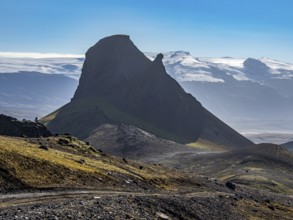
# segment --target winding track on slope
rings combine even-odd
[[[8,194],[4,194],[0,195],[0,210],[5,208],[16,207],[26,205],[41,204],[54,201],[63,201],[68,199],[81,198],[92,200],[97,200],[107,196],[118,196],[122,195],[135,196],[156,196],[161,197],[170,196],[170,193],[153,193],[135,192],[121,191],[99,190],[75,190],[69,191],[68,190],[64,191],[40,192],[34,193],[28,193]],[[182,193],[173,193],[174,196],[178,195],[182,196],[183,195],[187,197],[215,197],[221,195],[226,196],[233,195],[232,193],[218,192],[212,192],[202,191],[204,192]]]

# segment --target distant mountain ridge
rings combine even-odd
[[[195,142],[203,135],[206,140],[212,139],[213,142],[227,146],[234,147],[247,146],[253,144],[212,115],[192,96],[184,91],[176,81],[167,74],[162,62],[163,54],[158,54],[154,61],[150,61],[143,53],[139,51],[129,38],[129,36],[123,35],[115,35],[101,40],[95,45],[88,50],[83,67],[79,85],[71,102],[41,120],[54,132],[60,133],[67,132],[82,138],[88,138],[93,130],[104,124],[118,124],[123,123],[133,125],[150,133],[160,137],[182,143],[188,143]]]

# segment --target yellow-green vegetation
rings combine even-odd
[[[95,152],[92,147],[72,137],[67,136],[33,139],[16,138],[0,136],[0,168],[7,171],[16,179],[29,186],[34,187],[92,187],[116,185],[122,182],[129,181],[141,182],[145,184],[153,184],[159,187],[172,188],[172,181],[182,177],[179,172],[175,172],[168,174],[165,169],[155,166],[143,166],[130,161],[123,160],[119,158],[111,157],[99,152]],[[0,187],[4,187],[5,182],[0,175]],[[46,149],[39,148],[44,144],[51,146]]]
[[[213,151],[222,152],[227,151],[227,147],[224,146],[207,140],[200,138],[195,142],[191,143],[190,143],[186,145],[204,151]]]
[[[57,110],[44,117],[39,120],[39,122],[45,124],[43,125],[47,125],[47,123],[55,119],[59,112],[59,109],[57,109]]]

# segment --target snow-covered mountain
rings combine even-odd
[[[189,52],[183,51],[176,51],[174,52],[169,52],[164,54],[164,63],[169,74],[173,76],[176,80],[181,82],[188,81],[193,81],[215,83],[223,83],[228,81],[232,78],[238,81],[247,81],[256,82],[262,85],[266,85],[275,88],[270,81],[273,80],[293,80],[293,64],[291,64],[266,58],[256,59],[253,58],[241,59],[229,57],[215,58],[201,58],[193,57]],[[157,55],[155,53],[145,53],[151,60]],[[285,96],[293,96],[293,92],[289,92]],[[281,89],[277,86],[275,86],[277,90]]]
[[[293,64],[287,63],[266,58],[255,59],[251,58],[244,59],[240,59],[228,57],[216,58],[200,58],[192,56],[189,52],[181,51],[163,53],[164,57],[163,61],[167,71],[171,76],[177,80],[186,91],[192,94],[210,111],[230,125],[240,131],[245,132],[266,131],[264,132],[277,131],[293,131]],[[76,87],[78,79],[80,75],[84,57],[80,55],[72,55],[16,54],[9,55],[0,53],[0,83],[7,85],[8,81],[2,80],[14,76],[10,73],[17,73],[20,75],[33,72],[35,73],[44,74],[48,77],[60,74],[74,79],[67,80],[54,78],[64,84],[64,88],[68,88],[73,93]],[[51,104],[51,108],[56,108],[68,102],[72,96],[60,90],[62,86],[57,84],[52,80],[51,87],[47,87],[46,92],[38,100],[47,100],[46,105],[50,99],[50,89],[56,91],[56,94],[62,101]],[[35,100],[39,94],[36,92],[28,92],[29,88],[15,89],[15,93],[20,92],[18,103],[24,111],[30,100]],[[4,90],[7,87],[0,86],[0,111],[4,109],[9,112],[6,106],[12,106],[8,97],[9,91]],[[158,54],[152,53],[146,53],[144,54],[152,60]],[[33,79],[32,77],[23,78],[23,81],[28,83],[22,86],[31,85],[27,82]],[[44,113],[44,108],[41,113],[35,112],[39,115]],[[15,87],[20,88],[18,83]],[[34,81],[33,85],[38,82]],[[9,83],[13,83],[13,79]],[[41,101],[38,105],[42,105]],[[36,75],[39,77],[43,75]],[[27,98],[20,98],[23,96]]]

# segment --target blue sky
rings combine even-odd
[[[30,52],[53,53],[72,53],[83,54],[87,49],[101,38],[115,34],[128,34],[141,51],[162,52],[177,50],[188,50],[195,56],[205,57],[228,56],[245,58],[250,57],[259,58],[263,56],[286,61],[293,63],[293,0],[172,0],[58,0],[0,0],[0,52]]]

